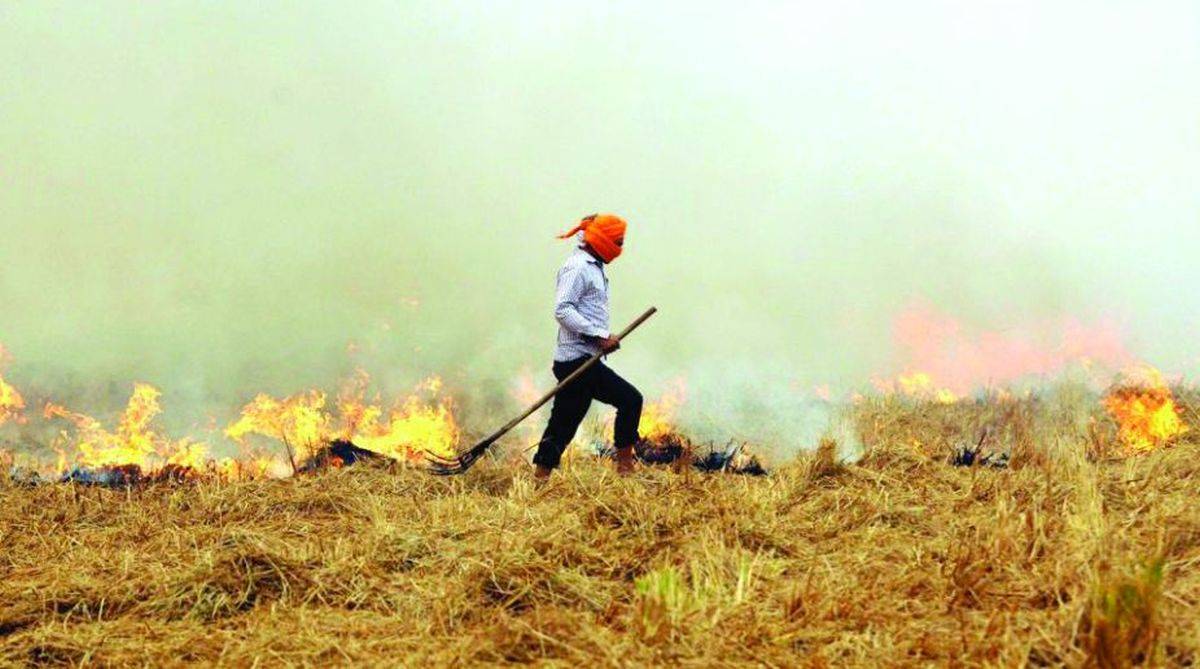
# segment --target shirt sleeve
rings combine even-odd
[[[588,287],[587,280],[582,267],[575,266],[563,269],[559,275],[557,283],[555,315],[557,321],[566,329],[581,335],[595,337],[609,337],[609,332],[587,318],[578,307],[579,301]]]

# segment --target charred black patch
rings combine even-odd
[[[678,460],[691,450],[691,444],[679,435],[671,434],[652,440],[642,440],[635,444],[635,453],[640,460],[647,464],[671,464]]]
[[[1009,452],[998,452],[991,449],[988,443],[993,430],[985,427],[981,432],[975,444],[960,444],[952,452],[950,458],[950,465],[961,467],[974,467],[1007,468],[1009,463]]]
[[[711,444],[699,448],[681,435],[672,433],[652,440],[643,440],[634,445],[635,454],[640,461],[649,465],[673,465],[677,467],[690,465],[697,470],[709,473],[720,472],[755,476],[763,476],[769,473],[758,457],[748,452],[744,444],[730,442],[721,448]],[[615,453],[609,448],[600,452],[601,456],[612,457]]]
[[[305,461],[299,468],[299,472],[315,472],[326,468],[347,466],[365,462],[376,462],[387,460],[383,455],[359,447],[347,440],[334,440],[319,450]]]
[[[146,473],[136,463],[101,467],[76,466],[59,478],[59,482],[107,488],[128,488],[159,483],[180,483],[188,481],[195,481],[203,477],[202,473],[188,466],[176,464],[168,464],[154,472]]]
[[[141,467],[135,464],[126,464],[95,468],[76,466],[61,477],[60,481],[66,483],[75,483],[89,486],[112,487],[129,487],[144,482]]]
[[[709,452],[695,460],[693,464],[699,470],[709,472],[725,472],[755,476],[764,476],[769,473],[757,457],[746,452],[742,444],[733,447],[720,450],[710,447]]]

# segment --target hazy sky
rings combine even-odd
[[[1169,369],[1195,370],[1200,345],[1200,4],[1180,2],[467,2],[6,2],[0,6],[0,340],[15,357],[9,375],[29,386],[156,382],[174,399],[235,401],[252,388],[283,392],[331,382],[357,362],[396,385],[436,370],[460,388],[494,392],[524,366],[544,382],[554,336],[552,279],[567,246],[553,237],[587,212],[616,211],[631,221],[625,254],[610,268],[617,324],[655,303],[663,311],[611,362],[651,392],[674,376],[687,375],[692,395],[717,405],[776,401],[789,387],[858,383],[897,364],[889,325],[904,306],[921,299],[975,327],[1000,330],[1064,316],[1121,322],[1134,351]]]

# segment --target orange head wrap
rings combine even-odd
[[[558,237],[562,239],[571,237],[581,230],[584,234],[584,240],[601,258],[606,263],[611,262],[621,254],[626,228],[625,220],[613,214],[593,214],[582,219],[578,225],[569,231]]]

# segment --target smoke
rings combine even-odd
[[[553,235],[597,209],[619,212],[631,222],[626,253],[610,268],[616,327],[653,303],[662,310],[610,362],[652,396],[672,378],[688,378],[686,420],[704,434],[810,440],[814,385],[844,393],[905,367],[904,350],[892,338],[894,320],[917,300],[986,333],[1048,322],[1119,323],[1129,351],[1170,370],[1194,371],[1200,294],[1196,292],[1200,161],[1200,15],[1193,2],[942,3],[509,3],[439,1],[392,3],[17,3],[0,9],[0,301],[0,339],[15,357],[5,376],[40,392],[113,408],[137,379],[160,385],[167,414],[187,425],[238,406],[257,390],[281,394],[328,384],[361,364],[385,390],[399,390],[432,372],[489,412],[502,410],[517,370],[528,367],[548,387],[554,274],[567,246]]]

